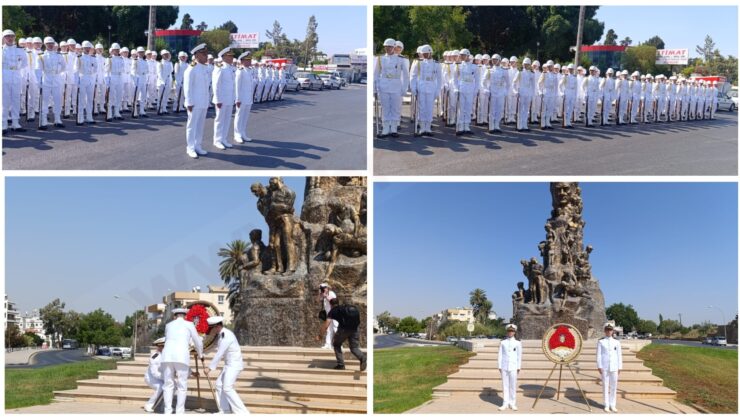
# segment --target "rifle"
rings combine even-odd
[[[67,99],[66,95],[67,89],[67,84],[65,79],[65,83],[63,93],[63,99],[62,110],[65,111],[66,111]],[[66,79],[66,75],[65,78]],[[65,113],[66,115],[66,112]]]
[[[417,97],[414,101],[414,106],[415,104],[414,111],[414,137],[418,137],[420,135],[419,120],[418,121],[419,113],[418,99]],[[418,96],[413,94],[412,99],[414,99],[413,96]]]
[[[589,108],[590,96],[587,95],[586,97],[585,104],[586,111],[585,116],[585,125],[586,127],[590,127],[591,125],[591,119],[589,115]]]
[[[109,100],[110,86],[109,84],[106,88],[105,99],[106,119],[107,123],[108,122],[112,121],[112,105]]]
[[[617,97],[615,104],[615,116],[616,124],[620,124],[621,117],[620,110],[619,106],[620,106],[621,99],[621,95]]]
[[[540,118],[540,128],[543,129],[544,129],[544,105],[544,95],[543,93],[541,101]]]
[[[37,116],[38,120],[38,129],[41,129],[42,125],[41,126],[42,115],[46,116],[46,112],[43,112],[43,83],[39,83],[39,93],[40,91],[39,98],[39,115]]]
[[[75,110],[76,112],[76,119],[78,124],[82,124],[83,121],[80,121],[80,85],[78,81],[77,96],[77,101]]]
[[[455,116],[455,120],[456,132],[459,132],[458,128],[460,127],[460,91],[458,90],[456,98],[456,103],[455,110],[456,108]]]
[[[515,117],[517,128],[518,130],[519,126],[519,119],[520,115],[519,114],[519,109],[520,95],[521,94],[517,93],[516,99]]]
[[[563,100],[563,110],[562,127],[564,128],[566,127],[565,122],[567,119],[567,109],[565,105],[565,93],[564,91]]]
[[[645,103],[644,99],[640,99],[640,104],[638,110],[638,111],[640,114],[642,123],[645,123],[646,114],[645,107]]]
[[[164,100],[164,94],[167,87],[167,86],[166,82],[161,88],[160,99],[159,97],[158,106],[157,115],[162,115],[163,111],[162,110],[162,104]]]
[[[137,100],[138,90],[139,89],[138,82],[139,76],[136,76],[135,81],[134,79],[135,85],[135,86],[133,98],[132,102],[133,102],[132,118],[136,119],[139,118],[140,111],[139,108],[139,104]]]
[[[279,91],[278,93],[277,100],[282,100],[283,95],[286,88],[286,84],[281,84],[283,85],[279,87]]]
[[[380,116],[381,111],[382,111],[380,102],[377,93],[374,93],[374,112],[375,118],[376,136],[380,135],[381,133],[381,114]]]
[[[605,124],[605,120],[609,121],[608,120],[608,115],[605,115],[604,108],[604,107],[606,100],[606,96],[604,96],[602,97],[601,106],[601,124],[599,125],[604,126]]]
[[[28,123],[30,118],[29,99],[30,81],[30,72],[27,76],[25,104],[26,114],[26,123]]]
[[[632,106],[633,100],[630,98],[628,98],[627,107],[627,114],[629,121],[628,121],[631,125],[632,121],[632,114],[631,116]]]

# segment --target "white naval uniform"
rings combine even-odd
[[[631,80],[629,84],[630,85],[631,107],[630,118],[629,123],[637,123],[637,116],[638,114],[641,95],[642,83],[638,80]]]
[[[178,59],[177,63],[174,65],[175,79],[176,89],[174,101],[179,102],[179,103],[173,106],[176,110],[180,111],[184,110],[184,95],[183,88],[184,74],[188,66],[187,60],[181,61]]]
[[[516,66],[512,63],[511,67],[507,70],[509,79],[512,83],[510,84],[506,102],[507,102],[505,113],[505,120],[507,124],[515,122],[516,118],[516,94],[514,90],[514,86],[513,82],[517,75],[519,71]]]
[[[490,92],[488,90],[482,83],[480,83],[479,87],[478,100],[478,104],[476,112],[476,125],[487,124],[488,120],[490,100],[489,99]],[[481,82],[482,82],[489,67],[486,65],[480,65],[478,71],[479,76],[478,77]]]
[[[79,90],[77,104],[78,104],[77,115],[77,123],[89,122],[93,122],[93,104],[94,88],[97,77],[97,62],[93,56],[83,53],[78,59],[77,69],[78,75]]]
[[[339,325],[337,320],[332,320],[328,327],[326,331],[325,342],[325,346],[323,347],[333,348],[333,338],[337,330]],[[328,315],[331,310],[330,300],[338,298],[334,292],[330,290],[327,296],[322,298],[323,306],[324,309],[327,314]]]
[[[508,72],[499,65],[495,65],[488,69],[481,85],[489,90],[490,103],[489,104],[489,130],[500,130],[500,125],[501,121],[504,116],[504,111],[505,99],[508,93],[510,81],[508,76]]]
[[[411,69],[410,80],[410,86],[412,94],[416,96],[418,105],[418,122],[420,125],[420,132],[426,133],[431,131],[435,99],[439,94],[442,84],[442,74],[440,65],[431,58],[414,62]]]
[[[540,89],[539,84],[536,83],[535,91],[535,95],[533,100],[532,109],[532,119],[534,123],[539,122],[542,106],[542,93]],[[535,77],[535,82],[539,81],[542,73],[539,69],[534,71]]]
[[[14,46],[3,46],[2,75],[3,92],[2,97],[2,130],[8,130],[7,121],[10,116],[11,122],[12,129],[21,128],[19,123],[21,104],[24,99],[21,95],[23,69],[27,69],[28,65],[28,57],[26,52],[21,48]]]
[[[233,332],[223,327],[219,337],[217,351],[209,365],[210,370],[215,370],[220,360],[224,358],[224,366],[216,381],[215,388],[220,407],[222,413],[236,413],[249,414],[248,410],[245,406],[234,388],[234,386],[239,374],[243,369],[243,364],[241,348]]]
[[[123,84],[126,71],[124,58],[120,56],[110,56],[106,62],[105,72],[109,83],[109,93],[107,114],[107,118],[111,118],[113,117],[120,118],[121,106],[123,102]]]
[[[36,114],[40,112],[40,90],[42,74],[37,65],[38,58],[42,53],[43,51],[32,48],[28,51],[29,57],[29,73],[31,73],[28,83],[28,89],[30,89],[29,98],[29,107],[28,111],[30,120],[34,118]]]
[[[521,342],[514,337],[508,337],[502,340],[499,347],[498,360],[498,368],[501,372],[503,387],[503,403],[502,407],[516,407],[517,381],[517,375],[522,365],[522,347]]]
[[[473,101],[477,94],[480,81],[477,65],[467,62],[463,62],[456,68],[454,76],[454,82],[459,95],[458,114],[456,120],[456,131],[469,131],[473,109]]]
[[[585,124],[588,126],[592,125],[594,116],[595,116],[597,104],[600,93],[599,86],[600,82],[598,76],[590,75],[588,77],[584,78],[582,88],[585,96],[586,104],[586,119]]]
[[[534,72],[525,68],[520,71],[516,75],[513,83],[515,92],[517,96],[517,130],[523,130],[528,129],[527,122],[528,124],[530,106],[536,89],[536,84]]]
[[[65,85],[63,103],[64,105],[63,110],[63,114],[67,119],[71,113],[72,108],[76,107],[77,85],[77,71],[76,66],[78,61],[76,52],[70,51],[62,54],[65,59],[66,66],[65,73]]]
[[[66,68],[66,63],[63,56],[55,51],[47,51],[37,59],[37,69],[41,69],[43,76],[42,83],[43,91],[42,106],[40,118],[41,127],[48,124],[47,116],[49,107],[53,108],[54,124],[61,124],[61,119],[63,88],[65,83],[64,72]]]
[[[172,79],[173,67],[172,62],[163,58],[157,64],[157,74],[158,102],[158,108],[159,112],[167,112],[167,108],[172,86]]]
[[[228,140],[229,130],[231,122],[232,112],[235,101],[235,67],[224,62],[215,65],[212,77],[213,99],[213,104],[216,105],[216,114],[214,124],[214,134],[213,141],[214,145],[232,146]],[[220,109],[217,104],[221,105]]]
[[[252,140],[247,135],[248,122],[249,116],[253,103],[254,93],[257,83],[251,68],[245,68],[243,67],[236,70],[235,83],[236,83],[235,90],[236,93],[235,102],[240,103],[237,107],[235,118],[233,135],[235,142],[248,141]]]
[[[262,92],[261,101],[263,102],[269,100],[269,94],[272,88],[273,82],[272,72],[272,68],[267,67],[269,68],[265,68],[264,75],[265,80],[264,87]]]
[[[122,80],[123,80],[122,108],[125,112],[129,110],[129,104],[133,101],[132,97],[133,95],[134,85],[132,77],[130,71],[132,64],[132,60],[130,56],[128,57],[123,57],[124,67],[126,71],[123,76]]]
[[[162,392],[164,382],[162,364],[162,353],[156,351],[150,355],[149,364],[148,368],[145,374],[145,381],[148,386],[154,390],[154,392],[145,405],[145,407],[151,410],[154,406]]]
[[[563,127],[572,127],[572,124],[575,118],[576,107],[576,103],[578,96],[578,90],[577,77],[576,75],[568,74],[563,77],[560,82],[560,89],[563,93]]]
[[[602,108],[601,106],[602,113],[601,118],[604,125],[609,125],[609,116],[611,112],[612,104],[616,96],[616,89],[615,78],[607,76],[601,80],[600,91],[601,89],[602,103]]]
[[[617,104],[615,108],[615,112],[617,116],[615,119],[618,124],[625,124],[624,116],[625,116],[630,95],[629,80],[625,78],[621,78],[616,80],[615,86],[616,92]]]
[[[186,132],[187,146],[186,151],[203,152],[202,143],[206,116],[209,105],[210,95],[209,90],[211,79],[211,74],[207,64],[194,63],[187,67],[184,77],[184,85],[185,107],[192,107],[192,111],[188,111],[188,118]]]
[[[147,79],[147,106],[153,106],[156,101],[158,101],[157,93],[157,66],[158,62],[154,58],[150,59],[145,59],[148,68]]]
[[[622,355],[620,342],[612,337],[604,337],[598,341],[597,348],[597,368],[602,370],[602,382],[604,401],[606,407],[616,408],[616,393],[618,381],[618,373],[622,368]]]
[[[557,74],[550,71],[543,73],[538,83],[543,93],[543,111],[541,117],[540,124],[542,128],[547,127],[552,127],[551,122],[556,116],[556,103],[559,91]]]
[[[374,76],[374,85],[380,99],[382,110],[382,119],[383,129],[382,134],[395,133],[401,118],[401,111],[400,107],[403,94],[407,85],[408,73],[404,71],[404,62],[402,58],[397,55],[386,55],[377,57],[375,61]]]
[[[106,84],[104,71],[105,65],[105,59],[102,54],[103,53],[98,54],[96,50],[95,58],[97,65],[97,70],[96,81],[94,105],[95,112],[105,112],[105,100]]]
[[[176,414],[184,414],[189,372],[190,354],[189,347],[192,342],[196,350],[198,359],[202,357],[203,351],[202,339],[198,334],[193,323],[185,320],[184,317],[179,317],[165,325],[165,340],[166,344],[162,354],[163,375],[164,381],[163,389],[165,409],[165,414],[172,414],[173,389],[177,386],[177,397]]]
[[[654,117],[655,121],[657,122],[661,121],[661,114],[665,111],[666,101],[666,84],[663,82],[656,82],[653,86],[653,96],[656,103],[656,114]]]
[[[135,86],[138,89],[137,98],[134,98],[134,106],[139,106],[139,116],[146,115],[146,110],[148,83],[149,66],[146,59],[140,58],[132,60],[131,72]]]

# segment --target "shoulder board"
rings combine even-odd
[[[152,359],[156,359],[160,354],[161,353],[155,353],[152,357]]]
[[[225,337],[225,333],[222,331],[220,335],[222,339],[223,338]]]
[[[196,62],[194,61],[193,60],[190,64],[191,67],[195,67],[196,66]]]

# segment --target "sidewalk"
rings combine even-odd
[[[45,349],[37,348],[35,349],[29,349],[18,351],[9,352],[5,352],[5,367],[13,367],[13,365],[27,365],[29,362],[31,356],[38,352],[53,350],[51,349]]]
[[[441,414],[530,414],[534,413],[543,414],[589,414],[588,408],[581,398],[577,399],[561,396],[560,400],[541,398],[534,409],[531,408],[535,400],[535,396],[517,396],[517,403],[519,410],[515,412],[511,410],[497,411],[502,402],[501,397],[488,395],[479,396],[465,395],[467,396],[456,395],[448,397],[434,399],[420,406],[405,412],[413,414],[426,414],[430,413]],[[691,407],[672,399],[639,400],[641,401],[618,398],[617,402],[618,414],[651,414],[686,413],[699,414],[700,412]],[[591,407],[591,414],[606,414],[600,401],[588,400]]]
[[[145,412],[142,407],[131,404],[112,404],[108,403],[63,401],[64,402],[53,402],[47,405],[40,405],[14,409],[5,410],[5,414],[89,414],[151,414]],[[198,410],[186,409],[185,414],[213,414],[204,410]],[[158,413],[161,413],[161,404]]]

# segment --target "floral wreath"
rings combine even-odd
[[[208,334],[209,326],[207,320],[210,315],[204,306],[199,304],[191,306],[187,313],[185,319],[194,323],[196,329],[199,334]]]

